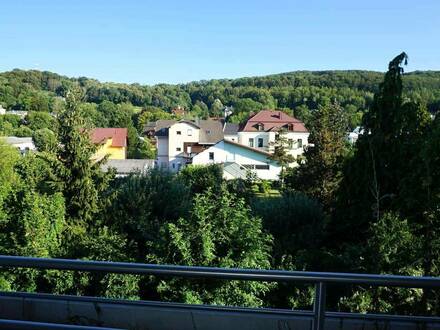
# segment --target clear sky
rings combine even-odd
[[[213,78],[232,78],[301,70],[344,69],[368,69],[384,71],[389,60],[403,50],[409,54],[408,70],[440,70],[440,0],[263,0],[199,0],[150,0],[0,0],[0,72],[15,68],[47,70],[70,76],[87,76],[104,81],[154,83],[174,83]]]

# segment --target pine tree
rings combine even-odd
[[[55,180],[58,184],[64,196],[66,203],[66,210],[67,220],[72,234],[80,235],[85,233],[95,217],[105,205],[105,201],[103,197],[103,193],[107,187],[112,174],[106,174],[101,171],[100,166],[106,159],[96,162],[91,159],[96,149],[90,138],[90,131],[78,107],[79,102],[81,98],[81,92],[78,90],[70,90],[66,96],[66,109],[60,113],[58,117],[59,133],[59,143],[54,155],[55,157],[50,158],[55,174]]]
[[[375,96],[373,104],[370,110],[364,117],[363,127],[365,132],[358,140],[354,154],[344,169],[344,178],[341,182],[336,220],[338,225],[333,227],[340,232],[344,239],[348,237],[346,231],[359,233],[353,238],[360,239],[365,238],[370,222],[378,221],[383,213],[399,209],[401,187],[405,177],[412,171],[411,165],[418,156],[419,145],[426,127],[430,120],[426,109],[417,104],[408,101],[403,98],[403,91],[402,78],[403,72],[402,63],[406,63],[407,55],[402,53],[390,62],[388,71]]]
[[[291,172],[286,180],[289,187],[295,190],[304,192],[308,195],[317,199],[324,205],[326,209],[332,204],[342,176],[342,168],[344,159],[347,155],[348,149],[346,139],[346,133],[348,124],[344,109],[341,108],[339,104],[335,103],[319,107],[314,113],[309,124],[310,135],[309,142],[312,146],[306,149],[304,155],[304,161],[300,163],[298,168]]]

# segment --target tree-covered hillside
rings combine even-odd
[[[70,78],[49,72],[14,70],[0,74],[0,104],[9,109],[45,111],[57,111],[63,102],[57,97],[63,96],[65,91],[73,85],[78,83],[85,91],[85,102],[97,104],[107,101],[115,104],[128,103],[145,111],[155,111],[159,108],[167,112],[177,106],[183,106],[192,117],[203,117],[219,115],[223,106],[232,106],[234,110],[231,120],[238,122],[247,116],[249,112],[267,108],[283,108],[307,122],[311,115],[311,110],[317,109],[319,105],[324,105],[336,100],[348,114],[351,127],[359,124],[362,116],[371,103],[378,86],[383,77],[383,73],[368,71],[301,71],[258,77],[201,81],[177,85],[161,84],[150,86],[135,84],[103,83],[96,80],[83,77],[77,78]],[[440,72],[426,71],[406,73],[404,79],[406,96],[415,100],[423,100],[432,113],[440,109]]]

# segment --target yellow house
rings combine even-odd
[[[110,159],[126,159],[127,139],[127,128],[94,128],[91,133],[91,138],[93,143],[99,145],[98,149],[92,159],[100,159],[108,155]]]

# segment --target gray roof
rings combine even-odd
[[[154,167],[154,160],[150,159],[109,159],[106,163],[101,166],[102,171],[108,171],[109,168],[115,168],[118,175],[119,174],[127,174],[139,172],[144,172],[149,169]]]
[[[149,130],[154,130],[156,136],[168,136],[168,128],[178,122],[175,120],[158,120],[155,122],[149,122],[144,128],[144,132],[151,131]]]
[[[178,121],[175,120],[158,120],[154,122],[148,122],[144,127],[144,132],[146,132],[152,130],[158,131],[164,128],[168,128],[172,125]]]
[[[223,139],[223,133],[222,124],[220,121],[212,120],[198,120],[192,121],[186,120],[182,120],[178,122],[184,122],[191,124],[200,129],[199,144],[215,144]],[[157,120],[155,128],[156,136],[168,136],[168,128],[179,121],[171,120]]]
[[[20,137],[10,136],[4,138],[6,143],[11,144],[32,143],[33,142],[32,137]]]
[[[237,135],[238,133],[239,128],[239,124],[231,123],[225,123],[224,130],[224,135]]]
[[[214,144],[222,140],[223,138],[223,133],[222,124],[220,121],[212,120],[197,120],[196,123],[200,128],[200,132],[199,143],[204,144]]]

